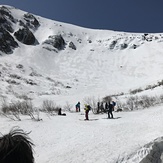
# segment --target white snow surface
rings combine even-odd
[[[31,131],[30,136],[33,141],[35,145],[34,150],[35,161],[41,163],[66,163],[64,162],[74,163],[78,162],[83,163],[91,163],[95,162],[100,163],[114,163],[118,162],[129,163],[137,163],[144,159],[149,154],[152,149],[153,141],[156,138],[161,136],[163,131],[162,125],[163,123],[163,110],[161,106],[157,107],[139,111],[127,112],[119,112],[113,113],[115,118],[116,119],[108,119],[106,114],[99,115],[95,115],[90,112],[89,119],[90,117],[90,121],[84,121],[84,117],[83,112],[79,113],[67,113],[67,116],[53,116],[49,118],[45,115],[41,115],[43,121],[38,122],[34,122],[25,116],[21,122],[8,120],[2,116],[0,122],[1,132],[6,133],[14,126],[18,126],[25,131]],[[163,138],[160,138],[159,143],[162,149],[159,152],[158,148],[155,153],[163,153]],[[145,146],[147,144],[152,141],[151,145]]]
[[[20,100],[18,97],[25,95],[32,99],[33,104],[40,109],[43,100],[52,100],[62,108],[68,102],[72,107],[72,112],[66,112],[67,116],[48,116],[44,113],[40,113],[40,117],[44,120],[35,123],[26,116],[21,116],[22,121],[14,121],[2,116],[0,119],[0,127],[2,135],[8,133],[12,127],[17,126],[28,132],[31,130],[30,137],[34,143],[34,155],[36,163],[128,163],[156,163],[156,161],[162,162],[163,144],[163,126],[163,109],[161,104],[147,109],[128,112],[114,112],[114,119],[107,119],[107,114],[102,114],[96,115],[91,112],[89,113],[90,121],[84,121],[84,109],[83,111],[84,98],[93,97],[100,99],[108,95],[117,94],[123,92],[127,94],[119,98],[123,100],[130,96],[128,93],[130,89],[145,88],[147,85],[154,84],[163,79],[163,34],[161,33],[148,35],[149,39],[152,38],[152,41],[143,41],[141,33],[128,33],[105,30],[96,30],[84,28],[43,18],[35,15],[41,25],[36,31],[32,31],[40,44],[32,46],[26,45],[19,42],[19,48],[15,49],[13,54],[0,56],[0,69],[1,73],[0,82],[1,86],[0,91],[1,97],[5,97],[8,102]],[[49,36],[61,34],[67,44],[64,49],[60,51],[49,45],[43,43]],[[25,12],[8,6],[13,16],[21,20]],[[162,85],[158,88],[142,92],[141,94],[150,95],[157,95],[162,93]],[[5,81],[11,79],[11,74],[14,74],[22,78],[12,79],[20,84],[15,85]],[[75,105],[79,100],[81,103],[81,113],[74,113]],[[68,45],[71,40],[76,46],[77,50],[70,49]],[[31,80],[37,83],[37,85],[28,85],[23,81]],[[117,43],[114,49],[110,49],[110,44],[116,39]],[[125,49],[121,49],[121,45],[125,43],[129,46]],[[22,69],[16,68],[19,64],[23,65]],[[131,48],[134,44],[139,46],[135,49]],[[38,75],[31,76],[31,72]],[[66,88],[67,85],[72,88]],[[19,28],[18,24],[15,28]]]

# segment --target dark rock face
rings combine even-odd
[[[39,22],[32,14],[28,13],[26,14],[24,14],[24,19],[26,20],[27,24],[29,27],[33,27],[38,28],[36,27],[40,26]]]
[[[0,28],[0,51],[4,52],[4,53],[8,54],[12,53],[14,48],[18,47],[18,44],[10,34],[10,33],[5,30],[1,27]]]
[[[32,14],[28,13],[26,14],[24,14],[24,20],[19,20],[19,25],[24,27],[25,28],[29,28],[35,30],[40,26],[40,23],[39,22]]]
[[[62,36],[60,35],[56,35],[54,39],[54,41],[53,46],[59,50],[62,50],[64,48],[65,44],[65,42]]]
[[[32,32],[27,28],[22,28],[24,29],[19,29],[18,31],[14,33],[14,35],[18,41],[19,41],[27,45],[34,45],[36,41],[36,39]]]
[[[0,27],[1,27],[8,31],[12,33],[14,32],[14,29],[12,27],[12,23],[16,23],[17,21],[17,20],[13,18],[13,17],[8,9],[9,8],[7,8],[3,6],[1,7],[0,8]]]
[[[9,54],[13,53],[14,48],[18,47],[18,44],[10,34],[14,32],[14,30],[12,26],[14,26],[12,25],[18,21],[12,17],[11,13],[7,7],[4,6],[0,7],[0,8],[0,51],[4,53]],[[0,55],[2,55],[1,52]]]
[[[66,43],[65,42],[62,36],[60,35],[56,35],[54,36],[49,36],[48,40],[47,40],[43,43],[48,44],[49,44],[56,48],[56,49],[60,50],[64,49]]]
[[[4,53],[8,54],[13,52],[14,48],[18,47],[18,44],[14,39],[12,35],[9,34],[12,33],[13,33],[17,40],[27,45],[33,45],[38,42],[33,34],[29,29],[35,30],[40,26],[39,22],[33,15],[28,13],[24,15],[23,19],[19,20],[13,17],[11,12],[9,8],[4,6],[0,7],[0,51]],[[19,25],[24,27],[15,32],[14,30],[14,26],[18,21],[19,23]]]

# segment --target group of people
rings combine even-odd
[[[0,138],[0,163],[34,163],[33,150],[33,145],[34,145],[31,140],[28,136],[28,133],[25,133],[23,130],[19,129],[12,129],[9,134],[3,135]],[[111,102],[105,103],[105,109],[108,110],[108,118],[113,118],[113,116],[112,111],[114,110],[115,102],[113,101]],[[91,109],[91,106],[87,104],[86,103],[84,108],[85,112],[85,120],[89,120],[88,114]],[[78,102],[76,106],[76,111],[79,112],[80,112],[80,102]],[[60,108],[58,112],[58,115],[62,115],[64,116],[67,114],[62,113]]]
[[[112,113],[114,110],[114,108],[116,104],[114,101],[108,101],[110,102],[106,102],[104,106],[103,102],[100,103],[99,101],[97,104],[97,113],[99,113],[101,111],[107,112],[108,114],[108,118],[110,118],[108,119],[113,118],[113,113]],[[91,106],[87,104],[84,105],[85,115],[85,120],[89,120],[89,119],[88,115],[90,110],[91,110]],[[80,112],[81,111],[80,102],[79,102],[75,105],[76,111],[76,112]],[[60,108],[59,107],[58,114],[58,115],[65,116],[67,115],[64,113],[62,113],[62,109]]]
[[[105,107],[104,107],[102,102],[101,105],[99,101],[97,104],[97,112],[98,114],[100,109],[104,109],[108,114],[108,118],[111,119],[109,118],[113,118],[113,113],[112,113],[114,110],[114,108],[116,104],[114,101],[110,101],[105,103]],[[89,120],[88,114],[91,109],[91,106],[87,104],[84,105],[85,115],[85,120]],[[80,102],[79,102],[75,105],[76,109],[76,112],[80,112]]]

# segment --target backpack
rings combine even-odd
[[[116,102],[112,101],[113,106],[116,106]]]
[[[91,110],[91,106],[89,105],[87,107],[89,112]]]

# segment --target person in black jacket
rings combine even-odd
[[[58,114],[58,115],[65,116],[67,115],[64,113],[62,113],[62,109],[60,108],[59,107]]]
[[[114,107],[109,101],[108,108],[108,118],[110,118],[108,119],[113,118],[113,112],[112,114],[113,108]],[[111,114],[111,118],[110,116]]]
[[[109,111],[108,110],[108,108],[109,106],[107,102],[105,104],[105,112]]]

